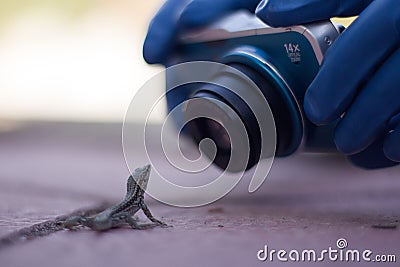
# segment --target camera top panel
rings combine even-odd
[[[231,38],[256,35],[258,30],[273,29],[264,23],[254,15],[246,11],[239,11],[234,13],[233,13],[226,16],[205,28],[204,28],[186,33],[181,36],[181,41],[184,43],[201,42],[219,40]]]
[[[181,43],[185,44],[206,42],[230,39],[249,36],[275,34],[275,33],[296,32],[306,37],[314,50],[320,64],[322,62],[323,55],[333,42],[339,35],[339,28],[330,21],[323,21],[302,25],[297,25],[288,27],[274,28],[266,24],[254,15],[247,11],[238,11],[226,16],[205,28],[188,32],[181,35]]]

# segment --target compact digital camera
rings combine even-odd
[[[256,84],[267,101],[275,122],[276,140],[275,155],[280,157],[289,155],[299,150],[307,152],[327,152],[334,151],[333,132],[335,125],[316,126],[307,120],[302,109],[305,92],[317,73],[326,51],[337,38],[343,29],[329,21],[323,21],[310,24],[281,28],[274,28],[267,25],[252,14],[240,11],[227,16],[206,28],[183,34],[180,39],[181,44],[169,61],[167,66],[172,66],[180,63],[198,61],[208,61],[222,63],[239,71]],[[210,83],[201,83],[184,84],[167,93],[168,109],[172,110],[181,102],[192,99],[202,99],[215,100],[217,120],[199,117],[188,122],[186,132],[198,143],[205,138],[211,138],[219,149],[212,162],[223,169],[227,169],[231,145],[224,131],[224,121],[233,114],[222,114],[216,102],[222,102],[232,108],[229,112],[233,112],[241,119],[248,133],[250,148],[250,155],[247,159],[246,170],[258,163],[261,154],[260,147],[263,136],[257,127],[257,122],[252,113],[252,105],[261,105],[255,98],[254,103],[244,102],[240,97],[224,86],[219,86],[217,81],[223,80],[232,88],[244,86],[232,71],[216,72],[210,78]],[[203,107],[188,101],[180,110],[177,120],[184,120],[188,113],[192,116]],[[170,74],[167,70],[167,88],[184,78],[185,72]],[[213,109],[213,102],[209,100],[207,106],[202,108]],[[252,88],[243,88],[248,94],[252,94]],[[235,171],[232,167],[229,171]],[[224,117],[219,120],[218,116]]]

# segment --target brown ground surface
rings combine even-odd
[[[171,207],[147,198],[148,204],[154,215],[171,224],[173,228],[159,228],[143,231],[135,231],[127,228],[101,233],[84,230],[74,232],[65,231],[0,249],[0,266],[206,266],[261,266],[288,265],[288,263],[258,262],[256,252],[266,245],[274,249],[312,249],[321,250],[330,246],[336,249],[336,239],[346,238],[350,249],[370,249],[376,254],[395,254],[400,262],[400,229],[382,229],[378,226],[397,225],[400,218],[400,185],[399,168],[374,171],[366,171],[355,168],[338,156],[320,156],[298,155],[289,158],[276,160],[265,184],[254,195],[246,192],[247,184],[243,181],[229,194],[221,200],[204,207],[187,209]],[[121,149],[121,125],[111,124],[34,123],[25,125],[12,131],[0,133],[0,236],[30,225],[67,213],[82,207],[94,205],[102,201],[117,201],[124,193],[124,184],[128,173]],[[316,264],[297,262],[296,266],[349,266],[355,263],[325,262]],[[400,266],[395,263],[371,263],[365,266]]]

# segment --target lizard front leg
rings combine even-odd
[[[143,201],[141,204],[140,202],[140,207],[149,220],[150,220],[154,223],[158,225],[165,226],[167,226],[167,224],[155,218],[151,213],[147,206]]]

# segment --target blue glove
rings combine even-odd
[[[153,64],[159,63],[164,64],[175,48],[179,32],[184,29],[189,29],[206,25],[212,22],[227,13],[234,10],[245,9],[254,12],[260,0],[195,0],[191,1],[187,0],[167,0],[163,6],[155,16],[150,24],[148,32],[144,43],[143,54],[144,58],[148,63]]]
[[[261,2],[257,9],[256,14],[268,24],[275,26],[285,26],[326,19],[337,16],[359,15],[355,22],[344,32],[328,51],[319,72],[307,91],[305,96],[304,107],[306,114],[311,121],[318,125],[331,123],[337,119],[341,118],[335,132],[335,142],[338,149],[344,153],[350,155],[350,160],[360,166],[367,168],[376,168],[396,165],[400,160],[400,25],[400,0],[329,0],[270,0]]]

